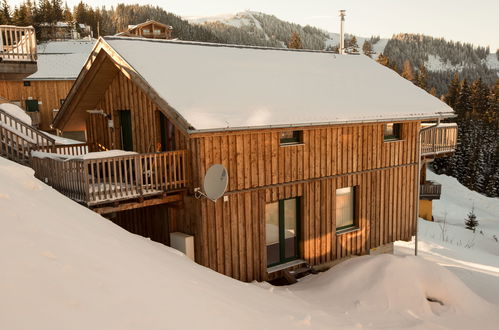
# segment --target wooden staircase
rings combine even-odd
[[[55,150],[55,141],[43,133],[4,111],[0,109],[0,156],[16,162],[23,165],[31,165],[31,150],[37,150],[49,152]]]

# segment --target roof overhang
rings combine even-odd
[[[94,110],[102,98],[108,87],[118,72],[121,72],[143,90],[146,95],[157,104],[159,110],[163,112],[185,135],[188,131],[189,125],[173,108],[168,105],[137,71],[122,58],[103,38],[99,38],[83,68],[77,78],[60,110],[54,119],[52,127],[64,131],[75,131],[84,130],[86,121],[88,115],[87,110]]]

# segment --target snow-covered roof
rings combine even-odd
[[[175,110],[197,131],[246,128],[313,125],[378,120],[435,118],[441,113],[452,115],[452,109],[443,102],[401,77],[396,73],[365,56],[357,55],[339,55],[325,52],[280,50],[276,49],[119,37],[107,37],[106,42]]]
[[[68,40],[66,41],[54,41],[42,43],[38,46],[38,57],[37,64],[38,68],[37,72],[29,76],[24,80],[61,80],[68,79],[73,80],[77,77],[89,55],[95,43],[95,40]]]

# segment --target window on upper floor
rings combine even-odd
[[[282,131],[280,135],[280,145],[286,145],[299,144],[303,143],[303,131]]]
[[[392,141],[401,140],[401,124],[399,123],[388,123],[384,125],[384,141]]]

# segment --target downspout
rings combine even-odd
[[[422,139],[422,133],[427,130],[439,127],[441,119],[439,116],[436,124],[428,127],[420,128],[418,134],[418,160],[417,185],[417,192],[415,200],[415,206],[416,204],[415,213],[415,249],[414,253],[416,257],[418,254],[418,221],[419,217],[420,197],[420,187],[421,171]],[[433,143],[436,141],[434,139]]]

